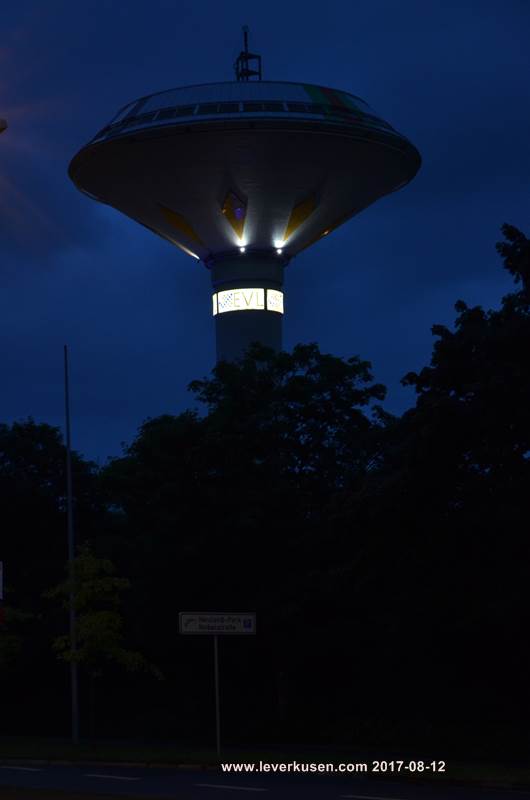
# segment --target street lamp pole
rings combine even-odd
[[[74,570],[75,548],[73,517],[72,484],[71,449],[69,394],[68,355],[68,347],[64,344],[64,374],[65,398],[66,448],[67,512],[68,552],[69,580],[70,584],[69,603],[69,619],[70,649],[73,657],[70,663],[71,693],[71,728],[72,742],[76,745],[79,741],[79,714],[78,691],[78,678],[77,663],[75,659],[77,648],[74,582]]]

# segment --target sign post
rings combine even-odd
[[[220,703],[218,635],[247,635],[256,633],[256,614],[252,612],[236,613],[214,613],[192,612],[179,612],[179,630],[180,634],[197,635],[212,635],[214,650],[214,678],[215,700],[216,732],[216,749],[217,757],[220,758],[221,750],[220,725]]]
[[[220,709],[219,686],[219,677],[218,654],[218,635],[214,634],[213,638],[214,646],[214,673],[215,695],[216,726],[216,753],[218,758],[220,758]]]
[[[6,616],[4,608],[2,604],[3,602],[3,563],[4,562],[0,561],[0,626],[4,626]]]

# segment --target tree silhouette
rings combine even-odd
[[[99,472],[77,455],[74,459],[75,512],[79,541],[92,543],[85,561],[93,566],[81,651],[95,674],[107,663],[138,664],[123,635],[167,676],[157,695],[137,676],[139,715],[155,731],[202,731],[211,711],[201,688],[211,675],[201,642],[180,641],[176,631],[179,610],[256,610],[259,635],[243,645],[235,640],[224,648],[224,689],[230,697],[235,737],[244,729],[252,707],[255,737],[303,741],[304,735],[365,744],[423,744],[469,752],[474,741],[477,753],[517,751],[530,706],[526,677],[530,668],[528,583],[530,490],[530,242],[520,230],[506,224],[497,249],[516,285],[495,310],[457,301],[455,326],[432,326],[435,341],[430,364],[402,380],[416,391],[415,405],[398,418],[380,408],[386,390],[373,381],[369,362],[323,354],[316,345],[299,345],[290,353],[277,353],[255,344],[239,362],[220,362],[211,375],[189,385],[202,410],[145,420],[131,444]],[[18,662],[44,656],[46,644],[62,623],[57,614],[43,615],[41,591],[61,581],[66,545],[64,510],[64,449],[58,430],[29,421],[0,427],[0,497],[3,503],[2,558],[9,566],[13,606],[42,617],[42,630],[30,620]],[[110,560],[134,587],[117,606],[124,585],[102,566]],[[111,667],[105,679],[117,695],[123,682]],[[19,676],[20,687],[27,685],[27,671]],[[131,713],[124,698],[124,719]]]
[[[75,660],[88,672],[90,679],[90,735],[94,737],[96,714],[96,681],[101,678],[109,664],[116,664],[130,671],[148,670],[160,678],[162,673],[147,662],[140,652],[128,649],[125,645],[124,620],[120,609],[122,592],[130,588],[130,580],[115,576],[115,567],[110,560],[95,557],[89,545],[85,544],[79,550],[73,564],[73,580],[69,578],[44,594],[48,599],[61,598],[63,608],[68,609],[72,592],[76,611],[77,649],[72,651],[69,634],[56,637],[53,646],[59,659],[69,662]]]

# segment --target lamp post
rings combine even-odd
[[[77,662],[75,660],[77,645],[76,632],[75,598],[73,584],[74,576],[75,542],[73,517],[71,450],[70,421],[69,394],[68,355],[68,347],[64,345],[64,377],[65,399],[66,447],[67,508],[68,552],[69,576],[70,583],[69,610],[70,647],[74,657],[70,662],[71,694],[71,728],[72,742],[77,745],[79,741],[79,718]]]

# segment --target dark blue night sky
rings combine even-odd
[[[66,175],[70,159],[128,100],[176,86],[233,79],[232,64],[241,46],[241,25],[250,25],[251,49],[263,54],[265,79],[323,84],[358,94],[418,147],[424,166],[410,186],[380,201],[294,260],[286,271],[285,347],[316,340],[323,351],[342,356],[358,355],[372,361],[375,378],[389,387],[387,409],[399,413],[414,402],[413,392],[399,386],[401,376],[428,363],[432,347],[431,324],[453,322],[455,300],[495,307],[511,286],[494,248],[504,221],[530,231],[529,3],[525,0],[459,2],[437,0],[306,3],[180,2],[160,0],[87,0],[82,2],[24,0],[4,7],[0,57],[0,117],[7,117],[10,127],[0,138],[0,224],[1,230],[0,309],[1,371],[0,422],[33,416],[36,421],[63,426],[62,345],[70,347],[73,447],[101,462],[120,451],[145,417],[178,412],[193,404],[187,383],[209,373],[216,358],[208,272],[205,268],[133,222],[79,194]]]

